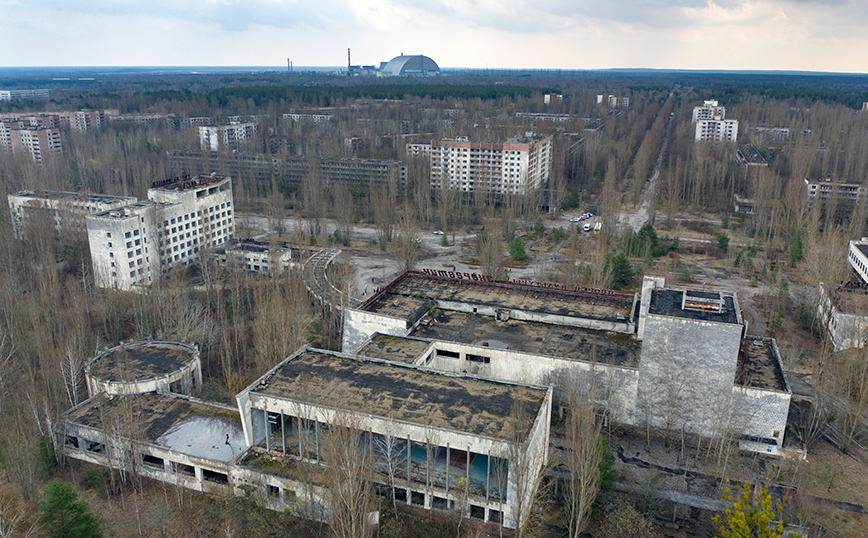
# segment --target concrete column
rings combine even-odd
[[[282,449],[284,455],[286,455],[286,448],[285,427],[285,420],[284,418],[285,416],[281,410],[280,416],[281,424]]]

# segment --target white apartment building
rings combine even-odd
[[[486,143],[470,142],[467,136],[431,142],[430,182],[433,189],[447,188],[469,193],[477,192],[499,194],[526,194],[547,185],[552,165],[552,136],[544,137],[530,132],[521,137],[517,137],[502,143]]]
[[[420,157],[418,156],[430,157],[432,148],[431,144],[419,143],[406,143],[406,149],[408,156]]]
[[[726,110],[724,106],[719,106],[718,101],[714,100],[705,100],[703,106],[694,107],[692,119],[693,123],[702,120],[723,120],[726,116]]]
[[[137,202],[136,197],[127,197],[59,191],[21,191],[7,196],[11,214],[13,230],[17,238],[21,238],[24,225],[40,218],[44,218],[53,225],[55,230],[70,229],[74,231],[86,231],[85,219],[86,215],[98,213],[113,209],[117,209]]]
[[[87,217],[87,228],[96,286],[109,287],[127,291],[149,285],[174,266],[191,264],[199,258],[200,251],[227,243],[234,235],[231,179],[222,175],[175,178],[155,183],[148,192],[149,200]]]
[[[40,127],[29,125],[24,122],[0,122],[0,149],[13,152],[22,151],[26,153],[37,163],[42,164],[45,158],[50,154],[62,154],[60,129],[51,127]]]
[[[216,151],[222,148],[230,148],[235,149],[244,141],[252,138],[257,132],[257,124],[253,122],[235,122],[225,125],[218,125],[199,126],[200,147],[205,150]]]
[[[695,125],[695,142],[699,141],[733,143],[737,142],[738,130],[738,120],[730,119],[726,119],[726,108],[719,105],[717,100],[705,100],[703,106],[694,107],[692,120]]]
[[[848,260],[854,271],[856,271],[864,282],[868,284],[868,237],[864,237],[860,240],[853,240],[849,242]]]
[[[314,123],[329,122],[334,118],[334,114],[296,113],[286,113],[282,115],[285,120],[289,120],[293,122],[302,121],[309,121]]]
[[[696,122],[695,131],[695,141],[721,142],[728,143],[736,143],[738,134],[738,120],[729,119],[723,120],[700,120]]]

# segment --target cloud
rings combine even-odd
[[[42,16],[52,18],[67,14],[90,15],[120,19],[132,17],[149,17],[216,24],[222,30],[235,31],[246,30],[256,25],[283,28],[306,26],[325,28],[352,22],[352,11],[345,0],[319,0],[315,2],[304,0],[150,0],[35,0],[27,3],[20,3],[12,8],[21,14],[38,13]]]

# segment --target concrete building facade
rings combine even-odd
[[[834,288],[821,282],[819,286],[819,297],[817,307],[817,315],[833,343],[833,351],[837,352],[852,348],[864,348],[868,343],[868,283],[842,283]]]
[[[62,148],[60,130],[54,127],[41,127],[31,126],[22,122],[0,122],[0,149],[12,152],[20,151],[28,154],[33,161],[41,165],[50,155],[62,155]]]
[[[89,360],[85,367],[85,378],[90,398],[102,392],[108,395],[123,395],[142,394],[150,392],[169,392],[189,395],[202,387],[201,361],[198,347],[190,344],[174,342],[149,341],[126,344],[118,346],[101,353]]]
[[[744,449],[776,455],[784,453],[784,436],[791,392],[784,375],[775,340],[746,337],[736,294],[667,287],[663,279],[646,278],[641,295],[622,295],[603,290],[568,289],[522,282],[493,282],[468,274],[433,271],[404,274],[359,307],[345,309],[343,351],[378,358],[403,356],[413,364],[454,373],[464,373],[508,381],[552,385],[556,404],[564,405],[572,393],[593,388],[599,405],[617,422],[709,437],[733,436]],[[431,319],[428,304],[434,304],[439,314]]]
[[[552,388],[500,382],[472,376],[448,374],[408,364],[302,348],[237,394],[237,409],[199,400],[172,390],[181,387],[177,382],[167,388],[138,379],[152,375],[156,365],[171,370],[187,364],[189,345],[151,342],[118,347],[93,359],[91,371],[100,370],[104,377],[130,379],[115,393],[98,392],[66,413],[62,422],[62,451],[69,457],[130,472],[204,493],[258,498],[266,507],[320,520],[328,519],[327,485],[317,479],[329,457],[331,428],[349,428],[352,445],[371,451],[375,490],[402,503],[432,509],[463,510],[462,515],[514,528],[522,517],[528,517],[535,489],[546,463],[550,431]]]
[[[863,282],[868,283],[868,237],[864,237],[859,240],[850,240],[848,250],[848,261],[855,272],[859,275]]]
[[[128,291],[150,285],[175,266],[186,265],[198,260],[201,250],[213,248],[227,243],[233,238],[235,229],[231,179],[224,176],[211,175],[194,177],[188,176],[157,182],[148,192],[149,200],[87,216],[87,229],[96,285]]]
[[[65,229],[78,233],[86,233],[85,216],[137,203],[137,198],[129,197],[57,191],[21,191],[7,196],[14,232],[18,238],[22,237],[23,228],[29,224],[43,220],[51,224],[57,232]]]
[[[483,143],[471,142],[465,137],[432,141],[431,146],[430,178],[432,190],[451,189],[467,193],[526,194],[547,187],[552,165],[552,138],[527,133],[522,137],[517,137],[503,143]]]
[[[695,141],[731,143],[736,143],[738,136],[738,120],[732,119],[726,119],[726,111],[725,107],[719,105],[716,100],[705,100],[702,106],[694,107],[692,121],[695,125]]]
[[[221,149],[238,149],[244,142],[253,138],[257,132],[257,124],[254,122],[237,122],[224,125],[198,126],[201,149],[208,151],[217,151]]]

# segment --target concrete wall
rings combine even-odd
[[[439,370],[454,373],[463,373],[510,382],[546,386],[553,385],[553,402],[564,406],[573,392],[582,392],[593,387],[600,405],[607,407],[613,420],[633,425],[636,419],[636,399],[638,387],[639,371],[635,368],[595,363],[588,361],[531,354],[524,352],[440,341],[434,341],[434,348],[460,354],[458,359],[434,353],[429,367]],[[467,360],[467,355],[489,358],[489,363]]]
[[[525,321],[538,322],[564,326],[629,333],[633,333],[633,326],[625,321],[621,322],[583,318],[574,316],[568,316],[524,311],[510,308],[509,313],[510,318]],[[448,310],[492,316],[496,316],[496,308],[489,306],[467,303],[442,300],[437,301],[438,308]],[[625,306],[625,313],[630,314]]]
[[[833,351],[837,352],[852,348],[862,348],[868,345],[868,315],[856,315],[843,312],[835,305],[831,294],[823,282],[818,284],[820,293],[817,308],[817,313],[833,342]]]
[[[342,339],[342,353],[355,354],[368,340],[373,334],[378,332],[384,334],[396,336],[408,336],[411,325],[407,320],[365,311],[347,308],[344,314],[344,325]]]
[[[734,386],[732,391],[737,420],[740,433],[746,436],[757,438],[754,443],[762,446],[754,447],[761,452],[776,455],[780,455],[785,433],[791,397],[790,393],[777,391],[765,390],[749,387]],[[760,443],[759,439],[768,440]]]
[[[720,413],[727,406],[734,380],[742,330],[741,325],[648,314],[645,318],[644,337],[639,368],[639,390],[637,403],[641,422],[648,421],[654,428],[683,429],[687,432],[713,437]]]

